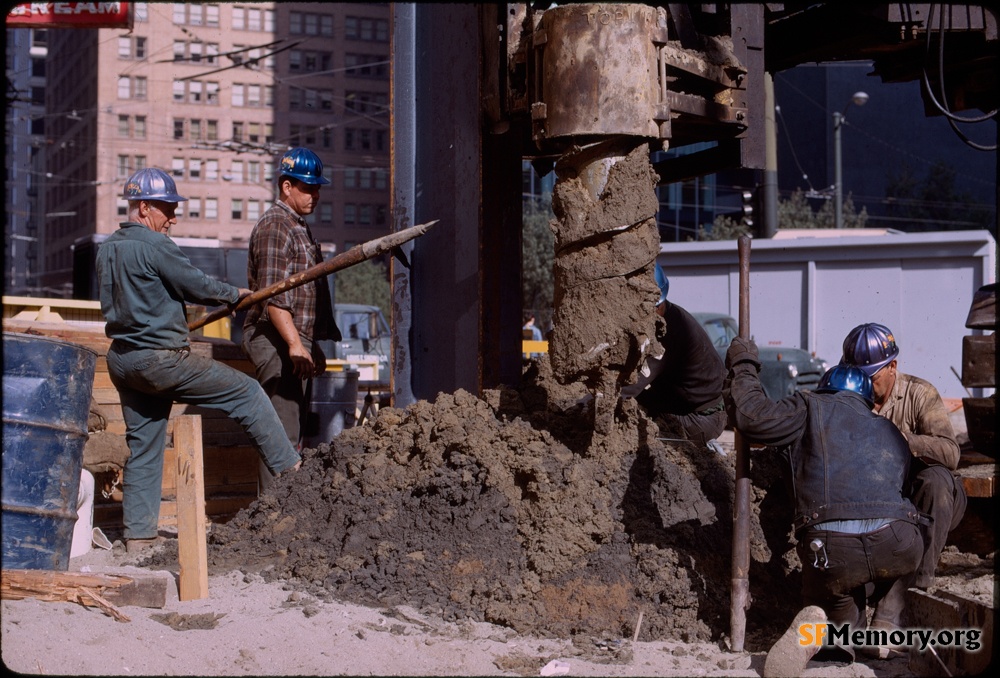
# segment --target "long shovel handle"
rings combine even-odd
[[[438,220],[432,221],[411,227],[355,246],[348,250],[297,274],[243,297],[232,307],[222,307],[188,323],[189,330],[194,330],[281,293],[387,252],[427,232]]]
[[[736,463],[735,476],[731,599],[730,618],[732,651],[742,653],[745,639],[746,625],[746,611],[750,605],[749,582],[750,554],[749,545],[750,523],[750,500],[751,488],[749,474],[750,469],[749,446],[737,429],[735,433]],[[750,292],[749,277],[750,237],[743,235],[738,241],[739,275],[739,337],[750,339]]]

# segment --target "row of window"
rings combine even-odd
[[[220,163],[219,159],[183,158],[173,157],[171,164],[171,174],[179,180],[196,181],[218,181],[219,179],[236,184],[248,183],[252,184],[269,183],[274,180],[274,168],[272,162],[232,160],[228,170],[220,175]],[[384,190],[388,188],[389,172],[384,168],[348,168],[343,171],[343,185],[345,189]],[[146,156],[142,155],[131,156],[122,154],[117,156],[117,179],[127,178],[131,173],[147,166]],[[333,170],[328,165],[324,170],[324,177],[333,184]]]
[[[345,19],[345,27],[344,38],[349,39],[385,43],[389,43],[389,21],[385,19],[361,18],[357,17],[347,16]]]
[[[382,227],[387,224],[388,207],[384,204],[346,203],[344,207],[343,224],[366,227],[371,226]],[[177,219],[214,220],[219,218],[219,198],[192,196],[187,201],[178,203],[176,213]],[[230,200],[230,220],[255,222],[273,205],[272,201],[234,198]],[[318,208],[308,220],[325,224],[333,223],[333,204],[329,202],[320,202]],[[128,214],[128,202],[120,198],[117,202],[118,217],[126,218]]]

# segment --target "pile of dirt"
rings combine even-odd
[[[209,556],[213,568],[260,572],[267,579],[286,579],[314,595],[373,605],[407,605],[441,614],[444,619],[486,621],[545,636],[632,637],[641,611],[640,639],[706,640],[719,638],[728,630],[733,459],[687,443],[666,444],[658,439],[681,437],[652,423],[631,400],[621,402],[613,433],[596,440],[591,427],[592,413],[582,386],[558,386],[544,360],[531,365],[519,390],[489,391],[484,400],[462,391],[415,403],[404,410],[382,408],[374,425],[344,430],[331,444],[305,451],[300,471],[278,480],[272,490],[211,535]],[[766,648],[794,613],[797,595],[756,600],[748,619],[747,646]],[[787,591],[786,567],[765,548],[753,552],[752,591]],[[777,531],[787,530],[787,512]]]

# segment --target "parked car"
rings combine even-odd
[[[788,396],[799,390],[813,390],[828,367],[827,362],[800,348],[784,347],[758,346],[761,363],[760,379],[766,395],[774,401]],[[715,313],[695,312],[691,313],[705,329],[723,360],[733,338],[738,336],[738,324],[731,316]]]

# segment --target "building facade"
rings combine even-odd
[[[6,164],[5,201],[6,218],[3,287],[6,294],[19,295],[37,286],[38,256],[41,230],[45,222],[44,194],[39,188],[45,177],[44,153],[46,117],[45,106],[47,31],[43,29],[7,29],[6,62],[8,85],[5,131],[5,160]]]
[[[213,239],[243,247],[255,222],[275,200],[274,167],[283,151],[302,144],[319,154],[331,185],[322,189],[319,206],[309,219],[315,237],[329,250],[340,251],[389,232],[389,46],[391,23],[388,3],[135,3],[133,29],[50,30],[46,108],[52,122],[46,132],[46,162],[52,174],[44,188],[49,212],[74,216],[47,220],[42,272],[46,287],[71,287],[73,246],[79,239],[114,232],[128,210],[120,195],[124,180],[137,169],[156,166],[171,173],[187,202],[181,204],[171,236]]]

